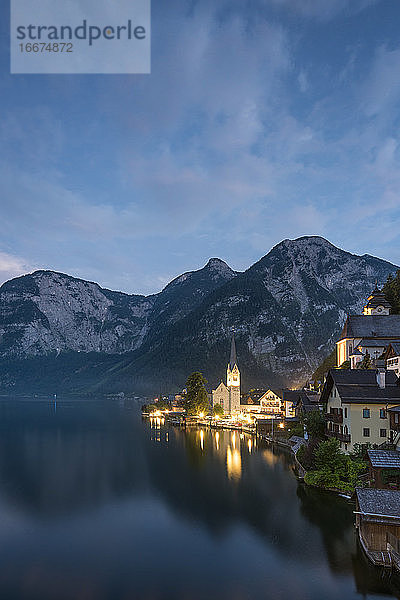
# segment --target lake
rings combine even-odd
[[[399,584],[369,566],[358,546],[353,525],[353,505],[342,498],[318,492],[298,483],[292,471],[292,455],[256,441],[255,437],[227,431],[187,430],[165,426],[159,421],[142,421],[138,404],[132,401],[120,402],[73,401],[53,402],[15,400],[0,402],[0,599],[149,600],[251,599],[256,598],[314,600],[399,597]]]

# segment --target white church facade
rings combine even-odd
[[[369,297],[361,315],[348,315],[337,346],[337,367],[349,360],[351,369],[357,368],[358,363],[368,354],[373,361],[377,360],[390,345],[400,343],[400,315],[391,314],[391,305],[386,299],[383,292],[377,286]]]
[[[240,413],[240,373],[237,362],[236,349],[234,335],[232,335],[230,358],[227,368],[227,381],[226,386],[222,381],[215,390],[212,390],[212,403],[213,407],[218,404],[222,406],[225,415],[234,415]]]

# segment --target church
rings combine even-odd
[[[377,360],[391,343],[400,343],[400,315],[391,314],[391,305],[386,299],[383,291],[376,287],[368,298],[361,315],[348,315],[341,336],[337,344],[337,365],[341,366],[344,362],[349,361],[351,368],[356,368],[358,364],[364,357],[368,353],[372,360]]]
[[[212,391],[212,403],[213,407],[219,403],[222,407],[225,415],[234,415],[240,413],[240,373],[237,362],[235,339],[232,334],[230,358],[227,368],[227,381],[226,386],[222,381],[216,389]]]

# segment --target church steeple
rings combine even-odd
[[[240,388],[240,374],[237,362],[236,347],[235,342],[234,333],[232,334],[231,345],[230,360],[227,367],[227,387],[235,387]]]
[[[231,370],[233,370],[234,366],[237,365],[236,347],[235,343],[234,332],[232,335],[231,345],[230,360],[229,365]]]
[[[376,284],[375,288],[371,294],[368,298],[367,303],[364,305],[363,312],[364,315],[389,315],[392,307],[390,303],[386,299],[385,295],[383,291],[379,289],[377,283]]]

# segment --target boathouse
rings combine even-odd
[[[370,561],[377,566],[400,569],[400,491],[376,489],[362,489],[356,488],[356,525],[361,545]]]
[[[368,452],[370,481],[371,481],[372,487],[382,489],[400,489],[400,452],[396,451],[376,449],[369,449]]]

